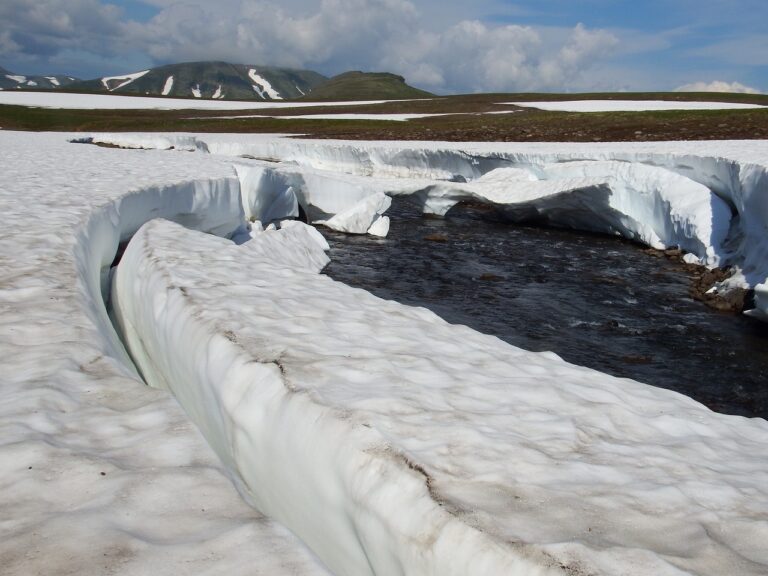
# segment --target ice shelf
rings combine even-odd
[[[327,258],[311,227],[279,221],[300,206],[310,220],[329,220],[351,209],[347,222],[384,222],[382,195],[412,194],[427,206],[458,198],[480,199],[516,214],[535,209],[563,226],[575,217],[555,214],[558,204],[592,207],[617,232],[652,233],[663,243],[687,239],[701,261],[736,264],[744,285],[756,286],[756,316],[766,317],[768,142],[701,142],[578,145],[319,142],[247,135],[101,135],[98,140],[145,149],[119,150],[67,143],[74,135],[0,132],[3,162],[0,204],[5,221],[0,241],[0,326],[2,402],[0,406],[3,531],[0,547],[4,573],[60,572],[142,574],[215,573],[326,574],[317,557],[337,574],[766,574],[768,529],[768,422],[713,413],[687,397],[567,364],[551,354],[532,354],[442,320],[424,310],[381,300],[317,274]],[[129,360],[103,305],[111,294],[136,366]],[[113,279],[110,269],[119,245],[133,237]],[[143,386],[139,373],[155,386],[171,390],[187,415],[166,392]],[[255,508],[243,507],[228,477]],[[278,221],[259,234],[261,218]],[[239,246],[227,237],[251,239]]]

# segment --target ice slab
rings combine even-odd
[[[704,574],[764,574],[768,565],[768,460],[760,454],[768,435],[768,421],[720,415],[681,395],[571,365],[548,353],[530,353],[461,326],[450,325],[428,311],[382,300],[319,275],[311,240],[278,232],[257,236],[267,246],[238,247],[167,222],[154,221],[139,230],[117,270],[113,295],[132,352],[152,384],[170,387],[233,473],[247,499],[297,532],[330,567],[340,573],[523,574],[574,572],[614,575]]]

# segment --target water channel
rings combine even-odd
[[[430,309],[450,323],[463,324],[525,349],[536,351],[551,350],[570,362],[676,391],[692,397],[718,412],[768,419],[768,325],[743,316],[717,312],[688,297],[689,274],[680,263],[649,255],[639,245],[614,237],[547,228],[509,225],[483,207],[459,205],[443,219],[423,218],[418,207],[407,199],[395,199],[389,212],[391,227],[387,239],[340,234],[322,229],[331,246],[331,263],[324,272],[336,280],[367,290],[380,297]]]

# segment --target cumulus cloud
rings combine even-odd
[[[4,0],[0,8],[0,58],[11,52],[52,56],[65,50],[78,50],[103,55],[139,49],[156,63],[217,59],[236,62],[310,68],[329,74],[355,69],[401,73],[412,83],[428,89],[451,92],[571,89],[587,70],[610,54],[619,41],[613,34],[579,25],[573,28],[547,28],[511,25],[494,25],[469,19],[436,28],[430,13],[421,14],[411,0],[321,0],[320,4],[302,0],[219,0],[215,3],[199,0],[143,0],[159,9],[157,15],[145,23],[127,20],[119,8],[96,0]]]
[[[710,92],[733,93],[758,94],[761,92],[756,89],[737,82],[714,81],[710,82],[699,82],[691,83],[680,86],[675,89],[676,92]]]
[[[110,51],[115,44],[115,40],[122,37],[121,10],[113,5],[106,5],[97,0],[4,0],[0,5],[0,58],[18,54],[33,58],[51,56],[68,49],[84,50],[99,53]]]

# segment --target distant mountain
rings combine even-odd
[[[243,100],[366,100],[426,98],[434,95],[407,85],[403,77],[388,73],[347,72],[329,79],[313,71],[253,65],[234,64],[210,61],[172,64],[131,73],[83,81],[69,76],[26,76],[12,73],[0,67],[0,89],[64,89],[71,92],[82,92],[212,99]]]
[[[100,78],[71,84],[67,89],[88,92],[105,92],[130,95],[147,95],[215,99],[260,100],[271,100],[294,99],[309,93],[318,85],[326,81],[325,77],[313,71],[251,65],[230,64],[223,62],[193,62],[168,65],[128,74]]]
[[[78,79],[72,77],[60,75],[44,76],[33,76],[17,74],[0,67],[0,89],[4,90],[17,89],[55,89],[72,84]]]
[[[341,74],[332,78],[315,88],[303,99],[312,100],[365,100],[388,99],[415,99],[433,97],[431,93],[415,88],[407,84],[402,76],[389,73],[366,73],[358,71],[354,71]]]

